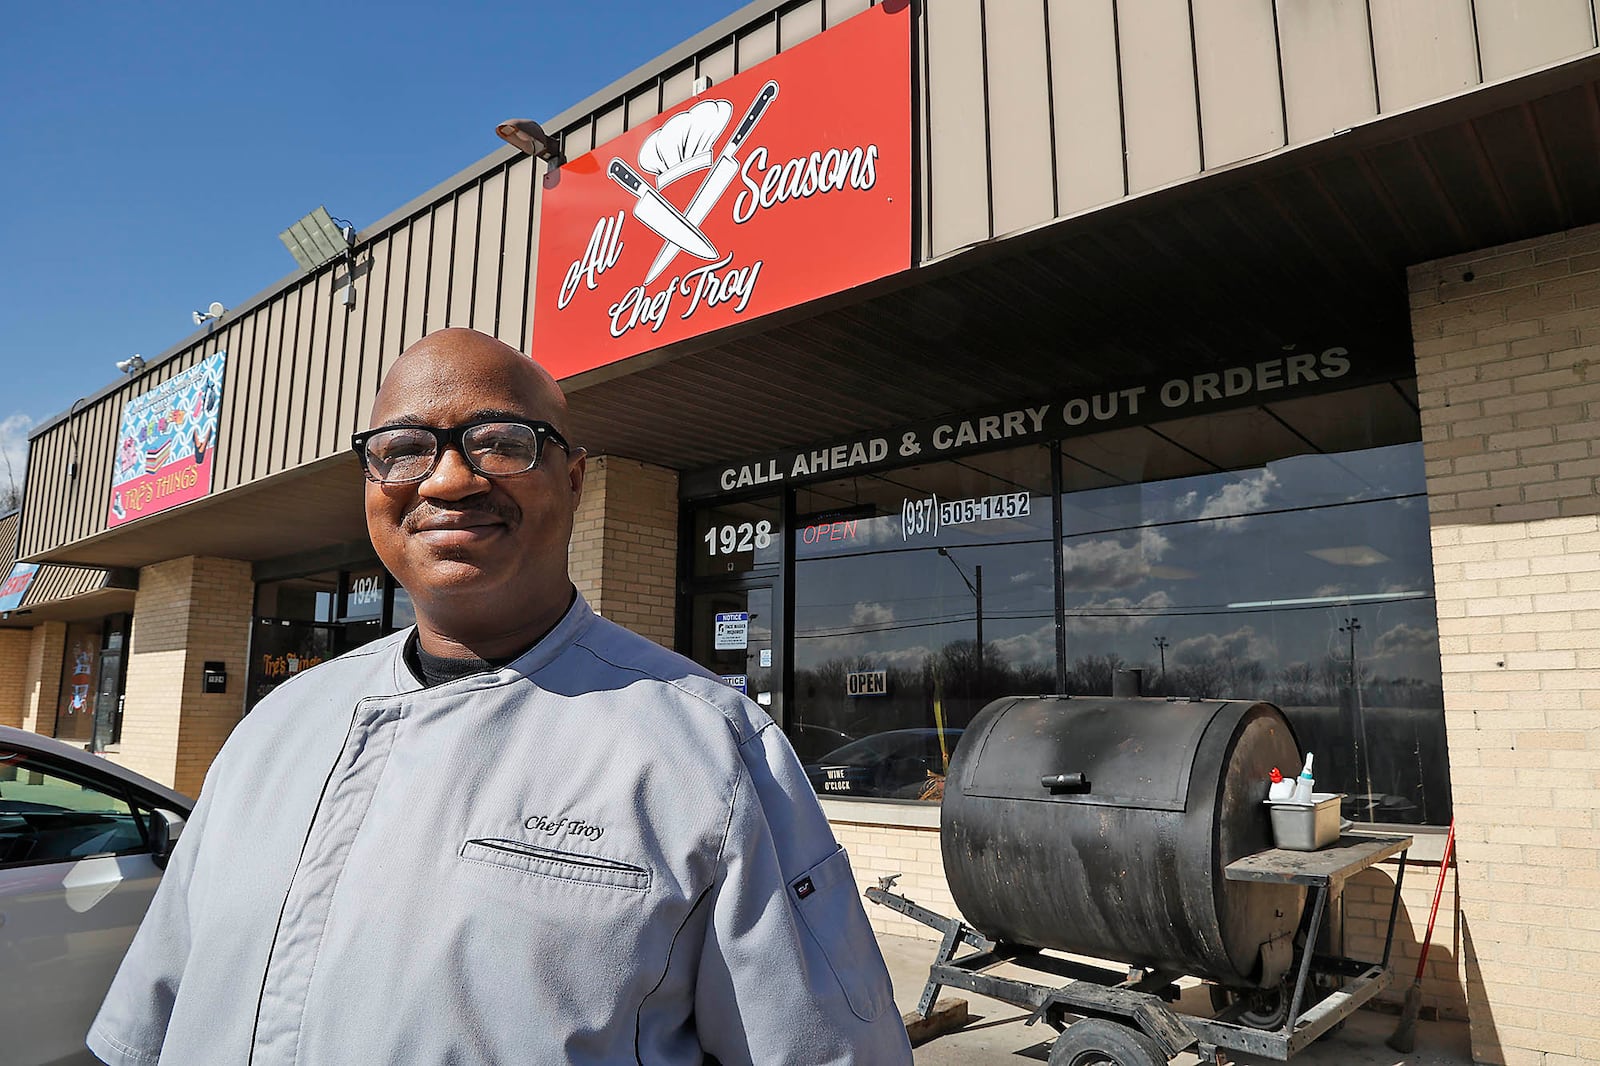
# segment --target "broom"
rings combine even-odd
[[[1455,826],[1452,818],[1445,845],[1440,870],[1429,918],[1414,981],[1407,991],[1399,1023],[1387,1043],[1390,1048],[1408,1054],[1414,1049],[1416,1024],[1418,1020],[1422,998],[1421,985],[1446,874],[1451,862],[1455,835]]]

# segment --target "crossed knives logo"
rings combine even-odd
[[[721,199],[740,169],[738,152],[780,90],[777,81],[768,81],[750,104],[744,117],[718,153],[713,147],[732,117],[732,104],[724,99],[703,101],[670,119],[642,144],[639,155],[640,167],[657,177],[653,186],[622,158],[612,158],[607,175],[637,200],[632,215],[664,240],[642,283],[647,287],[669,267],[680,251],[709,262],[718,260],[721,254],[699,227]],[[676,180],[703,170],[708,171],[686,207],[680,211],[661,191]]]

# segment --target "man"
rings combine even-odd
[[[418,624],[284,683],[239,726],[217,759],[156,897],[88,1037],[91,1049],[109,1064],[520,1064],[857,1063],[885,1066],[911,1062],[908,1044],[851,872],[785,739],[761,710],[693,664],[594,615],[566,575],[567,546],[585,478],[585,454],[565,437],[565,400],[549,374],[488,336],[455,328],[428,335],[399,358],[378,393],[369,430],[353,438],[365,471],[368,532],[382,561],[412,596]]]

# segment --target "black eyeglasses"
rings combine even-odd
[[[488,478],[506,478],[526,473],[538,467],[546,441],[552,441],[570,456],[573,449],[554,427],[543,421],[510,421],[497,419],[474,422],[450,428],[415,425],[397,425],[381,427],[353,434],[351,440],[368,480],[387,485],[421,482],[432,475],[445,448],[456,445],[471,469]]]

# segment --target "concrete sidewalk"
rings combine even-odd
[[[1026,1027],[1027,1010],[958,989],[946,989],[941,996],[966,998],[972,1018],[962,1030],[940,1036],[914,1050],[918,1066],[980,1066],[1047,1061],[1054,1032],[1042,1023]],[[1295,1057],[1293,1062],[1319,1066],[1472,1066],[1466,1023],[1424,1022],[1418,1024],[1415,1052],[1404,1056],[1387,1047],[1385,1041],[1394,1032],[1398,1019],[1394,1014],[1365,1010],[1357,1012],[1340,1031],[1329,1035]],[[937,944],[931,941],[881,934],[878,939],[892,975],[897,1005],[902,1013],[916,1009]],[[1180,999],[1179,1009],[1199,1012],[1207,997],[1198,987]],[[1232,1057],[1241,1066],[1261,1066],[1276,1061],[1242,1054]],[[1198,1058],[1191,1052],[1173,1060],[1174,1066],[1196,1066]],[[1049,979],[1034,975],[1031,979],[1045,984]]]

